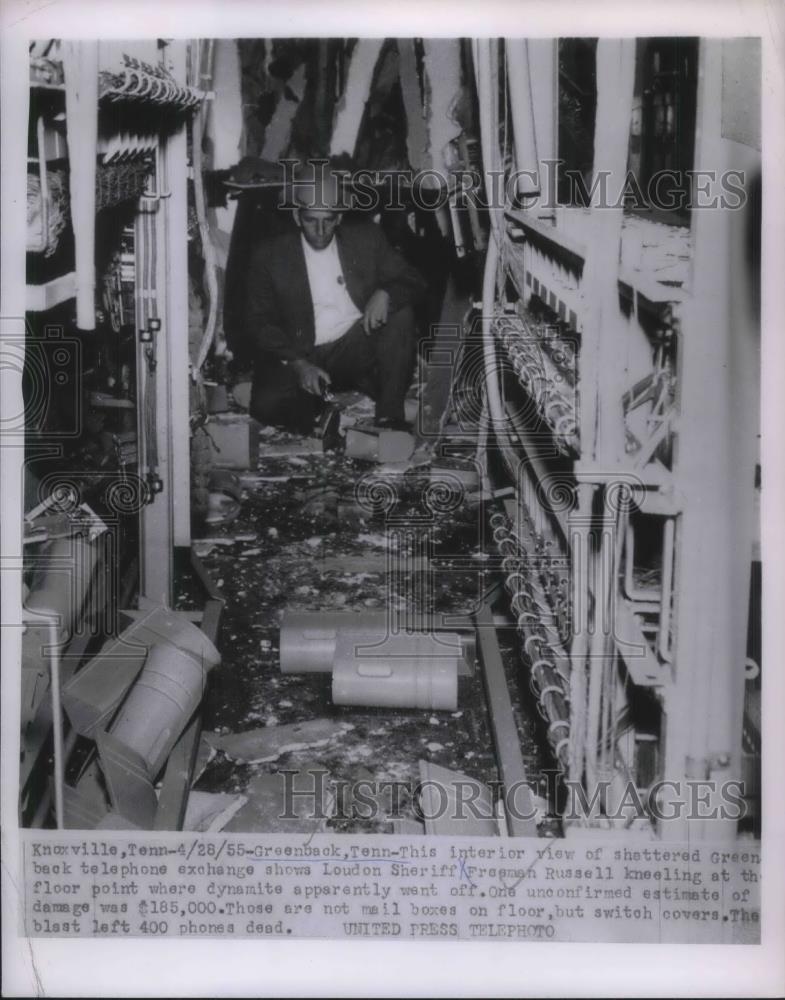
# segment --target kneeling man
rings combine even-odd
[[[250,414],[261,423],[286,427],[306,434],[312,432],[317,421],[332,417],[326,399],[331,390],[357,389],[375,400],[375,423],[384,428],[404,429],[404,399],[411,381],[415,352],[415,323],[413,307],[426,290],[422,277],[389,245],[380,227],[371,221],[342,220],[346,205],[337,175],[315,171],[312,182],[296,184],[292,229],[261,244],[249,263],[244,334],[255,369]]]

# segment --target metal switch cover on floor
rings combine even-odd
[[[461,652],[458,668],[459,677],[473,675],[476,652],[475,632],[454,633],[451,629],[440,628],[437,621],[419,616],[395,615],[386,610],[357,612],[347,611],[286,611],[281,622],[279,653],[281,674],[328,673],[332,671],[336,644],[339,633],[363,632],[376,634],[381,639],[388,635],[395,635],[407,638],[432,635],[444,636],[458,634]],[[443,646],[437,646],[438,652],[444,653]]]
[[[201,701],[210,665],[199,658],[197,654],[162,641],[151,648],[142,671],[119,712],[111,730],[113,737],[136,751],[145,762],[150,778],[155,778],[163,766],[177,739]]]
[[[147,647],[136,643],[129,629],[116,639],[108,642],[96,656],[63,687],[62,702],[71,724],[79,735],[89,737],[105,726],[142,669],[147,655]]]
[[[172,644],[180,649],[191,653],[204,662],[209,670],[220,662],[220,654],[205,633],[181,613],[155,604],[150,611],[140,597],[140,610],[127,612],[128,617],[139,622],[148,645],[152,645],[157,641],[164,641]]]
[[[457,709],[458,681],[458,663],[462,655],[458,634],[442,633],[437,636],[421,635],[390,635],[374,633],[346,633],[340,632],[336,644],[333,671],[332,696],[335,704],[406,708],[453,710]]]
[[[170,642],[176,647],[196,654],[213,667],[221,660],[218,652],[199,628],[176,612],[140,599],[140,611],[123,612],[131,619],[131,624],[115,639],[109,640],[86,666],[75,674],[71,680],[63,686],[62,701],[72,726],[82,736],[93,737],[96,731],[105,728],[143,668],[150,647],[160,641]]]
[[[283,674],[332,672],[337,637],[339,632],[373,631],[384,634],[390,620],[388,611],[352,612],[298,612],[286,611],[283,617],[280,630],[280,669]]]

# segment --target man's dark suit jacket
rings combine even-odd
[[[288,360],[310,356],[315,344],[314,313],[300,231],[293,225],[290,229],[261,243],[251,256],[247,272],[246,299],[242,345],[229,345],[235,354],[240,353],[253,361],[269,355]],[[391,314],[405,306],[414,305],[426,291],[425,280],[389,244],[380,227],[372,222],[345,219],[336,231],[335,237],[348,293],[361,313],[377,288],[387,291],[390,297],[389,310]]]

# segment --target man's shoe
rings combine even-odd
[[[341,410],[339,406],[333,403],[327,403],[319,417],[314,430],[314,435],[321,439],[324,452],[339,450],[343,444],[343,438],[340,432],[341,420]]]

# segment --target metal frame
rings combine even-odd
[[[608,716],[600,695],[620,655],[629,682],[655,688],[661,702],[663,776],[672,781],[742,779],[741,745],[749,564],[752,551],[757,382],[756,324],[748,296],[740,295],[733,279],[744,270],[742,212],[694,212],[692,278],[689,290],[662,285],[644,271],[633,274],[621,264],[622,209],[542,211],[507,207],[504,227],[497,231],[501,255],[525,306],[535,290],[559,312],[580,334],[580,459],[573,463],[574,507],[560,519],[568,523],[574,635],[571,651],[571,700],[577,706],[570,744],[570,778],[591,781],[596,777],[596,730]],[[674,325],[679,366],[680,416],[673,427],[676,449],[671,471],[659,462],[642,467],[626,454],[621,389],[630,381],[625,366],[625,346],[632,332],[618,300],[632,289],[633,323],[640,301],[649,314]],[[625,644],[645,642],[641,606],[623,601],[618,572],[603,572],[603,566],[618,566],[617,544],[624,508],[609,503],[617,480],[636,487],[642,511],[667,517],[667,541],[676,555],[664,561],[659,625],[670,633],[640,659],[625,657]],[[517,169],[538,169],[547,182],[551,177],[541,160],[555,157],[556,41],[507,41],[507,64]],[[594,174],[603,168],[622,178],[626,172],[629,118],[619,106],[632,108],[635,40],[599,40],[597,58],[598,85]],[[723,42],[701,40],[695,168],[727,165],[731,143],[722,136],[721,103],[707,96],[722,91]],[[496,88],[500,67],[494,43],[475,42],[480,107],[491,105],[482,124],[485,169],[499,168]],[[735,837],[735,818],[717,822],[660,822],[662,838]],[[517,428],[528,475],[517,479],[518,502],[537,506],[537,491],[529,481],[533,473],[542,486],[548,467],[526,458],[531,447]],[[733,143],[733,167],[759,168],[756,151]],[[590,608],[605,609],[622,634],[603,634],[601,616]],[[570,211],[579,213],[581,239],[566,225]],[[536,523],[547,521],[546,507],[530,511]],[[597,518],[598,503],[605,503],[605,516]]]
[[[137,373],[140,420],[148,407],[148,392],[154,392],[155,461],[145,434],[140,434],[140,467],[148,470],[152,501],[142,509],[140,532],[140,593],[168,604],[172,602],[173,546],[190,544],[190,467],[188,317],[187,234],[187,175],[185,123],[172,136],[160,137],[154,195],[142,199],[136,223],[137,273]],[[179,83],[185,84],[185,41],[171,41],[166,48],[171,57],[170,67]],[[155,306],[149,292],[149,274],[145,273],[143,254],[154,255]],[[149,357],[155,358],[151,381],[146,378]]]
[[[532,799],[520,746],[520,737],[515,721],[492,613],[489,605],[485,604],[475,616],[479,646],[481,656],[483,677],[500,774],[506,796],[524,803],[519,816],[517,802],[515,811],[504,810],[509,836],[537,836],[536,822],[532,806]]]

